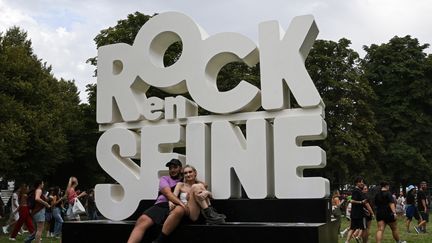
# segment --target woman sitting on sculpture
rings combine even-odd
[[[184,182],[179,182],[176,186],[173,193],[185,204],[187,209],[186,214],[189,218],[193,222],[197,221],[201,212],[205,219],[207,224],[220,224],[225,222],[225,215],[217,213],[211,205],[210,200],[212,196],[211,192],[206,189],[206,185],[202,182],[197,180],[197,172],[195,168],[190,165],[186,165],[183,170],[184,178]],[[176,206],[176,205],[169,201],[170,209]]]
[[[192,165],[186,165],[183,170],[184,178],[183,182],[177,183],[173,193],[186,205],[185,210],[183,215],[189,218],[193,222],[198,220],[201,212],[207,224],[221,224],[225,223],[225,215],[217,213],[210,204],[210,198],[212,198],[211,192],[206,189],[206,185],[198,180],[197,179],[197,171]],[[175,228],[168,226],[171,225],[178,225],[172,222],[180,222],[181,218],[178,218],[178,214],[170,214],[167,218],[158,237],[152,243],[164,243]],[[169,206],[171,210],[178,206],[169,201]]]

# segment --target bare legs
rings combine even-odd
[[[377,224],[376,241],[377,243],[381,243],[383,239],[384,229],[385,231],[386,223],[383,221],[378,221]],[[392,231],[393,239],[398,242],[400,239],[398,230],[397,226],[397,222],[396,221],[387,225],[391,226],[390,227]]]
[[[147,215],[143,214],[138,219],[130,236],[128,240],[128,243],[140,243],[147,229],[149,228],[154,224],[153,220],[149,217]]]
[[[170,213],[163,225],[162,232],[163,234],[167,235],[171,234],[181,221],[186,212],[186,211],[183,207],[179,206],[176,206]]]
[[[36,243],[40,243],[41,241],[42,232],[44,228],[44,223],[43,221],[41,222],[37,222],[37,229],[36,233],[35,238]]]

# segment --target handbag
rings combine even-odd
[[[86,212],[84,207],[78,198],[75,198],[74,205],[73,203],[72,210],[73,214],[76,215],[87,213]]]

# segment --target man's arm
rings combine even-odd
[[[170,201],[177,205],[179,205],[183,207],[185,207],[185,206],[177,196],[175,196],[173,192],[172,192],[170,187],[165,187],[161,189],[161,193]]]
[[[423,207],[424,212],[428,211],[427,210],[426,200],[425,199],[421,199],[421,200]]]

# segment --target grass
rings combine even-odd
[[[428,233],[422,234],[417,234],[412,226],[416,225],[416,220],[411,221],[410,232],[409,234],[406,230],[405,223],[405,218],[401,216],[398,220],[398,227],[399,231],[400,239],[407,241],[407,243],[432,243],[432,224],[428,224]],[[375,237],[377,225],[376,220],[372,220],[369,239],[370,243],[376,242]],[[383,243],[395,243],[391,234],[391,230],[389,226],[387,226],[384,232],[384,238]],[[349,226],[349,221],[343,218],[342,221],[341,229],[344,229]],[[344,243],[346,239],[346,235],[343,239],[339,238],[339,243]],[[353,238],[350,242],[356,242]]]
[[[23,235],[18,235],[16,239],[16,241],[11,241],[8,239],[10,235],[11,234],[5,235],[4,235],[0,227],[0,243],[22,242],[24,241],[24,239],[28,236],[28,232]],[[53,238],[49,237],[44,237],[46,234],[45,230],[43,233],[42,240],[43,243],[59,243],[61,242],[60,239]],[[7,219],[3,218],[1,219],[0,220],[0,225],[1,227],[5,225],[6,220]],[[12,229],[9,229],[9,231],[12,231]]]

